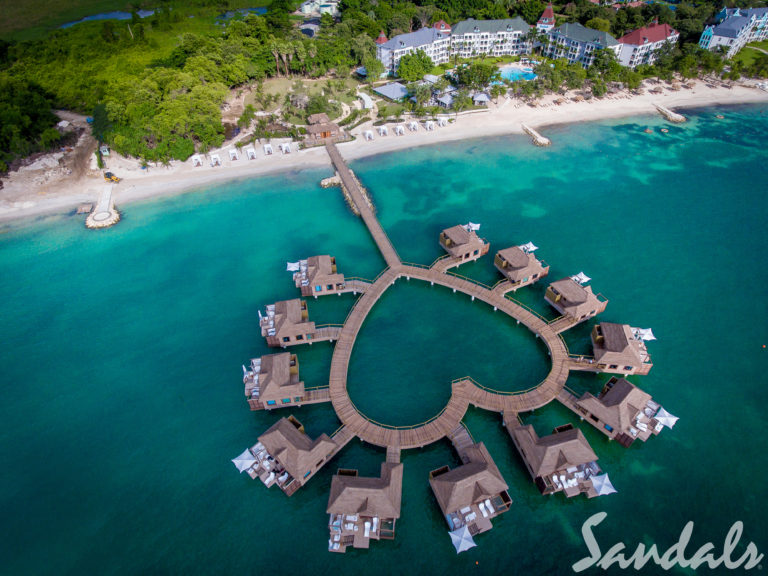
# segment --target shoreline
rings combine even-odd
[[[521,124],[526,124],[538,130],[545,130],[550,127],[636,116],[655,116],[664,122],[653,104],[658,103],[673,109],[694,109],[704,107],[768,103],[768,93],[754,87],[736,85],[731,88],[706,86],[700,81],[695,81],[694,88],[657,94],[628,95],[625,91],[597,100],[554,104],[563,96],[546,95],[533,107],[513,99],[502,99],[487,110],[462,115],[445,126],[427,132],[422,125],[417,132],[406,131],[405,135],[379,137],[370,121],[350,131],[356,140],[338,145],[340,152],[349,161],[417,147],[464,140],[524,133]],[[299,172],[311,169],[332,169],[330,159],[322,146],[281,155],[276,141],[272,141],[276,153],[266,158],[257,147],[257,160],[246,160],[242,151],[240,160],[228,161],[229,146],[217,151],[222,159],[222,166],[213,168],[209,166],[193,168],[190,160],[142,170],[137,161],[116,156],[108,159],[108,168],[124,179],[115,188],[115,203],[119,210],[133,202],[171,196],[228,182],[284,172]],[[104,185],[100,170],[91,170],[90,174],[75,180],[67,180],[35,186],[26,181],[23,170],[11,175],[0,190],[0,225],[6,226],[12,222],[24,225],[26,220],[34,220],[44,216],[70,214],[82,203],[94,202]],[[365,130],[374,130],[374,141],[364,141],[362,135]]]

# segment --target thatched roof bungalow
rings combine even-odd
[[[514,246],[497,252],[494,259],[494,264],[497,269],[511,284],[514,289],[531,284],[548,275],[549,271],[549,266],[544,262],[537,259],[532,251],[524,251],[520,246]]]
[[[601,294],[595,295],[590,286],[584,286],[570,277],[566,277],[550,284],[545,293],[545,300],[564,316],[580,322],[592,317],[604,311],[608,301]]]
[[[443,247],[450,257],[456,260],[458,264],[470,261],[476,260],[487,253],[490,247],[489,243],[478,236],[475,230],[471,229],[471,225],[456,225],[442,231],[439,237],[440,245]]]
[[[295,272],[293,276],[296,287],[301,289],[302,296],[316,296],[332,293],[338,293],[346,288],[344,275],[338,273],[335,258],[328,255],[320,255],[311,257],[299,263],[299,270]]]
[[[299,377],[299,364],[296,354],[284,353],[266,355],[251,362],[251,370],[244,370],[245,393],[251,410],[270,409],[295,405],[302,402],[304,394],[304,384]]]
[[[645,344],[642,339],[633,335],[632,329],[629,325],[603,322],[596,325],[593,329],[591,336],[593,346],[595,363],[597,371],[621,374],[636,374],[643,375],[648,374],[652,366],[651,360]]]
[[[260,315],[260,324],[262,336],[266,338],[267,344],[273,347],[284,347],[297,344],[301,344],[311,340],[315,329],[315,323],[308,320],[307,303],[299,298],[285,301],[280,301],[267,306],[265,315]]]

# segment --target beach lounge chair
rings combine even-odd
[[[427,131],[431,131],[434,130],[435,126],[434,122],[430,120],[425,123],[425,127]]]
[[[486,508],[489,512],[490,513],[494,513],[495,511],[494,507],[493,507],[490,499],[486,499],[484,503],[485,503]]]
[[[377,533],[378,530],[379,518],[374,516],[372,526],[372,531],[374,534]]]
[[[419,125],[417,122],[413,121],[411,121],[408,126],[410,131],[418,131],[419,127]]]
[[[405,133],[405,129],[402,125],[399,125],[395,126],[395,134],[398,135],[404,135]]]
[[[486,509],[485,504],[481,502],[479,505],[479,508],[483,517],[486,518],[488,518],[489,514]]]
[[[460,509],[459,512],[463,515],[469,514],[471,512],[471,508],[470,506],[466,506],[466,507]]]

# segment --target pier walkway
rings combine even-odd
[[[344,187],[350,195],[361,216],[389,267],[399,266],[400,262],[398,255],[365,198],[361,187],[332,141],[326,140],[326,149],[334,165]]]

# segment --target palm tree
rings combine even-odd
[[[280,78],[280,70],[279,61],[280,49],[278,41],[271,35],[268,42],[269,45],[269,49],[273,55],[275,59],[276,67],[276,76]]]

